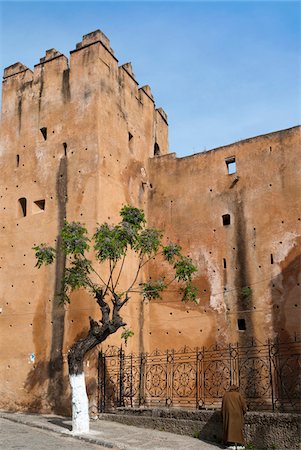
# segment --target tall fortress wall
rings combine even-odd
[[[69,347],[88,327],[88,316],[100,317],[94,300],[82,291],[74,293],[72,303],[63,308],[55,299],[66,261],[59,251],[55,265],[37,270],[32,246],[42,242],[53,244],[59,249],[59,231],[65,219],[82,221],[92,233],[97,223],[118,221],[118,212],[124,203],[145,209],[149,225],[164,229],[168,239],[179,242],[199,266],[196,281],[199,292],[199,305],[183,304],[173,290],[169,290],[160,301],[143,302],[137,294],[124,310],[125,321],[135,334],[128,344],[128,352],[163,350],[187,345],[191,347],[238,341],[245,344],[252,336],[260,341],[277,336],[288,337],[300,331],[300,264],[301,209],[300,126],[245,140],[217,149],[183,158],[168,153],[168,134],[167,115],[161,107],[157,109],[149,86],[138,87],[130,62],[120,67],[106,36],[98,30],[85,36],[71,53],[69,60],[55,49],[49,50],[32,71],[19,62],[4,70],[1,123],[1,203],[0,316],[1,336],[0,395],[2,408],[68,412],[69,397],[66,356]],[[95,393],[97,352],[88,355],[85,369],[88,380],[88,393]],[[154,266],[143,277],[161,274],[162,267]],[[120,345],[119,333],[107,340],[106,345]],[[133,276],[131,265],[121,282],[127,283]]]

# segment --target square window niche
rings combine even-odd
[[[236,172],[236,162],[235,157],[230,157],[225,160],[227,166],[227,170],[229,175],[237,173]]]

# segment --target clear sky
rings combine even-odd
[[[108,36],[120,65],[131,60],[136,78],[141,86],[147,84],[151,86],[157,107],[163,107],[168,114],[169,122],[170,150],[182,156],[218,147],[246,138],[294,126],[301,123],[301,1],[185,1],[106,1],[12,1],[0,1],[1,69],[18,61],[32,68],[45,53],[45,49],[55,48],[67,56],[84,35],[99,28]]]

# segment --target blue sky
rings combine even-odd
[[[301,3],[296,1],[194,1],[190,2],[172,1],[119,1],[71,1],[37,1],[0,1],[0,39],[1,69],[19,61],[32,68],[45,53],[46,49],[54,47],[67,56],[84,34],[99,28],[108,36],[120,64],[131,61],[139,85],[150,84],[157,106],[162,106],[168,114],[170,135],[170,150],[182,156],[217,147],[242,139],[294,126],[301,123],[301,61]]]

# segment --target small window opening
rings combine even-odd
[[[20,156],[18,153],[16,156],[16,161],[17,167],[19,167],[20,161]]]
[[[230,224],[230,215],[228,214],[226,214],[222,216],[223,226],[231,225]]]
[[[63,144],[64,150],[64,156],[67,156],[67,143],[64,142]]]
[[[159,156],[161,154],[159,144],[158,146],[157,142],[155,142],[154,147],[154,156]]]
[[[225,161],[227,166],[228,174],[232,174],[236,173],[236,162],[235,157],[230,157],[232,158],[227,158]]]
[[[130,142],[133,138],[133,136],[129,131],[128,135],[128,139]]]
[[[244,331],[246,330],[246,326],[245,319],[239,319],[237,320],[238,330]]]
[[[47,140],[47,129],[46,127],[42,127],[40,130],[42,134],[45,141]]]
[[[33,214],[35,214],[41,212],[45,210],[45,200],[44,199],[40,200],[34,201],[33,210]]]
[[[19,204],[19,217],[26,217],[27,211],[27,202],[26,198],[19,198],[18,202]]]
[[[225,258],[223,258],[223,268],[226,269],[227,267],[227,263]]]
[[[270,258],[271,264],[274,264],[273,255],[274,254],[270,254]]]

